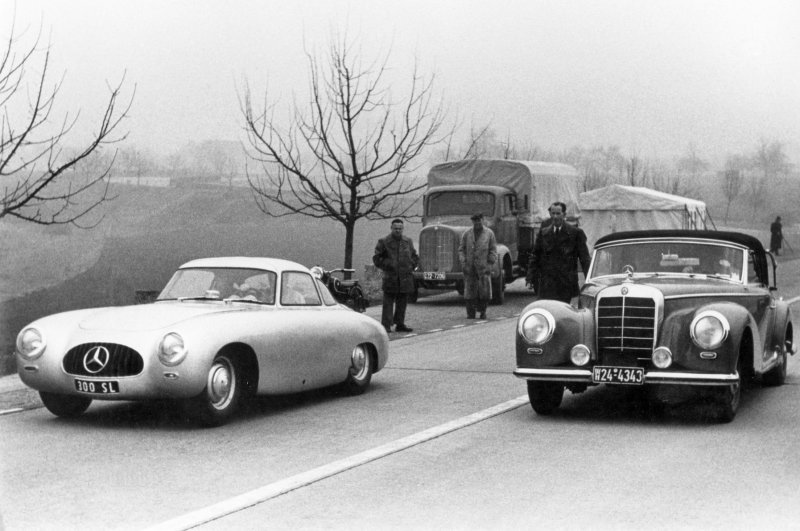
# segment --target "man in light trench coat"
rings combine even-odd
[[[464,277],[464,297],[466,301],[467,318],[474,319],[477,311],[482,319],[486,319],[486,308],[491,295],[491,274],[492,266],[497,260],[496,238],[492,230],[483,226],[483,216],[480,212],[471,216],[473,228],[465,232],[461,238],[459,248],[459,257]]]

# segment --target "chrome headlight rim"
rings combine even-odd
[[[47,344],[45,337],[41,330],[35,327],[26,327],[18,333],[16,344],[16,351],[19,355],[27,360],[34,360],[38,358],[43,354]]]
[[[720,312],[713,310],[707,310],[699,313],[695,316],[690,325],[690,335],[695,345],[706,350],[713,350],[721,346],[728,337],[730,332],[730,324],[727,318]],[[701,321],[711,318],[716,320],[719,324],[721,334],[719,339],[713,342],[704,342],[698,333],[697,328]]]
[[[188,350],[181,335],[176,332],[169,332],[163,337],[159,343],[158,352],[159,361],[164,365],[170,367],[178,365],[184,361],[188,353]]]
[[[524,313],[518,323],[518,334],[528,342],[533,345],[540,346],[545,344],[552,339],[555,331],[555,319],[550,312],[542,308],[535,308]],[[530,338],[525,332],[525,324],[528,319],[536,316],[541,317],[545,322],[547,326],[547,331],[543,337],[538,339],[538,340]]]

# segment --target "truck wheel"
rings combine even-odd
[[[491,303],[495,305],[502,305],[504,302],[504,295],[505,285],[502,273],[496,277],[498,278],[491,278],[492,290],[492,294]]]

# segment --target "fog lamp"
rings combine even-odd
[[[654,350],[652,357],[652,361],[655,366],[660,369],[665,369],[672,365],[673,357],[671,351],[666,347],[659,347]]]
[[[570,352],[570,358],[573,364],[577,366],[584,366],[590,361],[591,353],[588,347],[582,344],[578,344],[573,347]]]

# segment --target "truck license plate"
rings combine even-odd
[[[445,280],[445,273],[443,272],[424,272],[422,277],[426,280]]]
[[[119,389],[118,382],[114,381],[94,381],[74,379],[76,390],[83,393],[106,394],[114,394],[119,393]]]
[[[595,383],[610,383],[636,385],[642,385],[644,382],[644,369],[640,367],[624,367],[602,366],[594,366],[592,374],[592,381]]]

